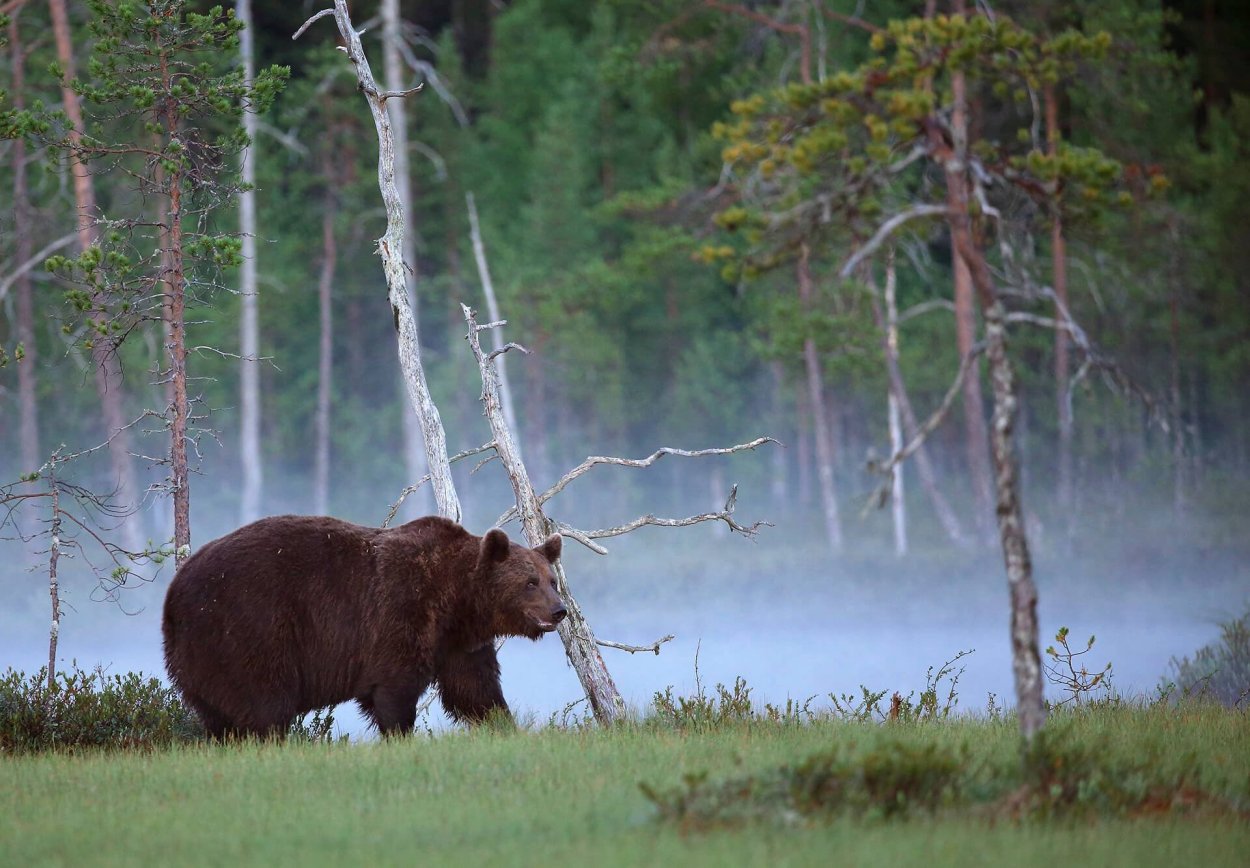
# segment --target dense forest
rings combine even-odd
[[[721,508],[732,482],[741,484],[741,507],[841,552],[889,544],[889,510],[862,517],[884,477],[875,471],[946,399],[949,412],[905,466],[909,533],[934,545],[993,546],[992,391],[973,256],[1001,295],[1018,396],[1015,427],[1026,523],[1037,545],[1071,549],[1150,509],[1179,522],[1205,522],[1227,543],[1250,471],[1250,312],[1244,202],[1250,193],[1250,70],[1244,60],[1250,13],[1242,4],[1204,0],[1032,3],[656,0],[405,0],[394,22],[372,3],[352,4],[376,71],[406,90],[396,138],[410,195],[411,270],[425,365],[453,453],[489,440],[459,303],[486,309],[468,202],[472,201],[507,335],[532,353],[508,356],[521,446],[540,490],[591,453],[641,457],[661,446],[696,449],[773,436],[785,447],[569,491],[566,512]],[[311,4],[259,4],[243,40],[260,72],[244,83],[233,11],[201,2],[5,2],[0,215],[0,473],[11,499],[50,459],[112,441],[57,471],[136,518],[97,517],[100,526],[161,547],[174,538],[169,492],[189,492],[191,547],[259,514],[327,512],[376,525],[404,487],[425,472],[402,385],[376,240],[386,226],[376,178],[377,138],[353,76],[324,21],[292,42]],[[154,119],[151,57],[131,56],[110,25],[202,13],[160,59],[185,64],[182,137]],[[186,413],[178,416],[165,344],[170,340],[170,236],[185,242]],[[510,504],[500,479],[466,498],[466,522],[482,530]],[[5,537],[41,530],[39,509],[13,501]],[[189,455],[190,479],[171,477],[169,429]],[[240,193],[254,183],[254,239],[240,225]],[[433,511],[424,489],[409,501],[411,515]],[[241,291],[241,265],[254,271],[256,291]],[[475,458],[455,466],[468,486]],[[171,222],[170,194],[188,197]]]

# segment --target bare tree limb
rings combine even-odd
[[[570,482],[586,473],[597,465],[611,465],[638,468],[648,467],[666,455],[672,455],[691,458],[732,454],[744,451],[752,451],[768,442],[781,446],[780,442],[773,438],[765,436],[746,443],[724,448],[713,448],[698,450],[685,450],[668,447],[662,447],[644,459],[627,459],[610,456],[590,456],[571,471],[564,475],[538,497],[538,504],[543,504],[562,491]],[[516,512],[513,508],[501,516],[497,524],[502,524],[515,518]]]
[[[414,483],[404,488],[399,497],[392,505],[381,527],[387,528],[394,519],[407,497],[416,492],[421,486],[430,481],[431,475],[427,474]],[[450,457],[449,464],[454,463],[467,457],[491,450],[496,446],[493,440],[476,448],[465,450]],[[491,456],[481,462],[474,468],[474,472],[495,456]]]
[[[905,446],[883,463],[875,461],[869,461],[869,469],[874,472],[890,475],[898,464],[912,455],[925,441],[929,435],[941,424],[958,395],[964,380],[975,361],[986,349],[985,342],[979,342],[965,355],[955,378],[938,408],[919,428]]]
[[[596,644],[604,647],[608,647],[620,650],[625,651],[631,654],[642,652],[652,652],[658,656],[660,652],[660,646],[676,638],[673,634],[669,634],[649,645],[640,646],[630,645],[602,639],[596,639]]]
[[[74,242],[78,238],[77,231],[63,236],[49,243],[23,263],[19,263],[10,274],[0,281],[0,301],[4,300],[14,282],[44,261],[51,253]]]
[[[839,271],[839,278],[844,280],[848,278],[863,261],[874,253],[890,236],[897,229],[908,221],[921,218],[948,215],[948,208],[944,205],[921,204],[900,212],[883,223],[869,240],[862,245],[848,258]]]

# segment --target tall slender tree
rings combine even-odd
[[[240,154],[242,188],[239,194],[240,233],[242,246],[239,290],[240,302],[240,464],[243,472],[240,496],[240,523],[247,523],[260,518],[263,487],[263,462],[261,444],[261,404],[259,366],[259,296],[256,233],[256,173],[258,117],[256,112],[244,112],[242,125],[249,141]],[[240,25],[239,47],[245,85],[250,87],[255,79],[254,21],[251,0],[236,0],[236,17]]]

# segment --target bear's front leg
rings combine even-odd
[[[451,652],[446,655],[436,675],[442,705],[450,717],[459,722],[481,723],[494,712],[511,723],[512,717],[502,693],[500,678],[500,670],[495,647],[491,642],[472,652]]]

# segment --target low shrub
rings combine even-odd
[[[158,679],[137,673],[110,676],[100,668],[87,672],[75,666],[72,671],[58,672],[49,686],[46,669],[30,676],[10,668],[0,675],[0,755],[60,749],[102,748],[121,749],[148,748],[202,739],[203,731],[196,714],[182,703],[174,689],[163,685]]]

